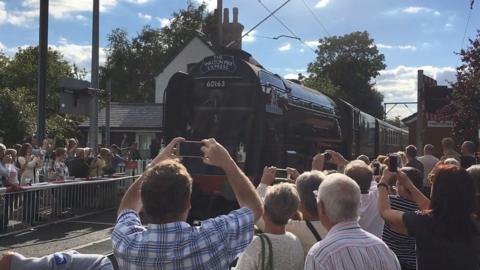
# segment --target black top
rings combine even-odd
[[[69,174],[70,176],[74,176],[76,178],[84,178],[88,177],[89,173],[89,168],[85,161],[80,158],[76,157],[66,160],[65,162],[68,168]]]
[[[465,169],[469,168],[471,166],[476,164],[476,158],[471,156],[461,156],[460,159],[461,167]]]
[[[412,167],[418,169],[422,174],[423,176],[424,172],[424,167],[422,163],[416,158],[413,159],[405,164],[406,167]]]
[[[443,236],[433,233],[433,217],[430,215],[425,215],[418,212],[408,212],[403,214],[403,220],[409,235],[415,237],[416,241],[418,270],[451,270],[455,269],[470,270],[476,270],[480,269],[477,260],[478,255],[474,250],[474,244],[480,240],[478,235],[469,243],[457,240],[450,240]]]

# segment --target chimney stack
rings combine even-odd
[[[222,13],[224,13],[223,22],[224,25],[229,23],[229,10],[228,8],[224,8],[224,12]]]
[[[238,23],[238,9],[239,8],[235,7],[233,9],[233,23]]]
[[[233,7],[233,22],[229,22],[229,12],[228,8],[224,9],[223,28],[223,46],[229,45],[229,49],[235,49],[242,50],[242,33],[244,29],[244,26],[238,22],[238,18],[239,12],[237,7]]]

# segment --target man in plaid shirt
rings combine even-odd
[[[191,206],[190,202],[192,179],[184,166],[173,159],[176,145],[183,141],[183,138],[175,138],[151,163],[151,168],[132,184],[123,198],[119,208],[117,222],[112,235],[114,253],[121,270],[154,269],[227,269],[230,264],[248,245],[252,239],[254,231],[254,223],[262,214],[262,203],[250,181],[232,159],[227,150],[213,139],[203,140],[202,150],[204,163],[219,167],[224,170],[227,178],[235,193],[238,202],[241,208],[225,215],[203,221],[201,227],[191,227],[186,221]],[[142,208],[152,222],[146,228],[142,226],[138,213]]]

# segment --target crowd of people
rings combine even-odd
[[[121,148],[113,143],[109,148],[101,147],[98,148],[97,154],[94,154],[93,149],[86,147],[80,147],[79,142],[76,138],[70,138],[65,141],[65,146],[55,148],[52,141],[48,139],[44,140],[43,144],[39,145],[33,141],[14,145],[8,149],[4,144],[0,144],[0,187],[6,187],[10,190],[18,190],[23,186],[30,185],[34,183],[52,181],[60,181],[69,178],[94,178],[112,174],[118,171],[119,166],[130,160],[137,160],[141,159],[139,152],[137,143],[133,143],[129,146],[125,148]]]
[[[405,151],[379,156],[372,160],[365,156],[349,161],[336,151],[328,150],[313,157],[311,171],[300,173],[295,168],[287,168],[288,179],[279,183],[275,177],[277,167],[265,167],[259,184],[256,188],[231,157],[227,150],[214,139],[202,140],[203,160],[205,164],[221,168],[234,192],[239,208],[227,214],[205,220],[198,226],[191,226],[186,222],[191,206],[192,178],[176,155],[176,146],[185,139],[176,137],[152,160],[147,171],[130,186],[120,203],[116,225],[112,233],[113,250],[120,269],[308,269],[419,269],[480,269],[480,166],[475,155],[475,143],[467,141],[462,144],[460,153],[456,153],[454,141],[449,137],[442,140],[443,157],[436,159],[434,145],[426,144],[423,150],[424,155],[419,157],[415,146],[406,146]],[[0,265],[19,261],[16,253],[7,253],[0,261]],[[150,222],[145,227],[140,217],[141,210]]]

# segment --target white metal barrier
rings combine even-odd
[[[23,190],[15,192],[9,192],[4,188],[0,188],[0,235],[6,233],[30,228],[30,227],[53,222],[66,218],[104,211],[110,209],[117,208],[122,197],[126,190],[136,178],[136,176],[127,176],[129,177],[113,178],[85,181],[77,181],[73,180],[65,183],[44,183],[35,185]]]

